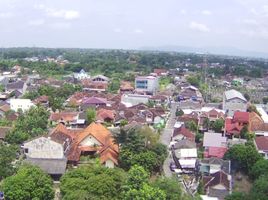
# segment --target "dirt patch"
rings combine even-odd
[[[250,190],[252,186],[252,182],[251,184],[249,177],[248,176],[238,172],[239,173],[236,173],[233,177],[233,191],[238,192],[243,192],[248,193]]]

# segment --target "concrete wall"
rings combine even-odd
[[[25,142],[23,147],[25,151],[26,156],[32,158],[42,158],[59,159],[64,158],[64,154],[63,145],[60,144],[48,138],[44,137],[40,137],[26,143]],[[28,154],[27,152],[28,150]]]

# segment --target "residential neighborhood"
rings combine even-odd
[[[268,118],[266,105],[253,102],[234,87],[227,86],[223,92],[221,101],[213,102],[206,97],[206,92],[192,81],[197,72],[167,70],[159,68],[154,69],[152,73],[141,76],[137,74],[132,81],[121,79],[116,90],[111,91],[110,87],[115,84],[113,79],[100,74],[94,76],[82,69],[77,73],[68,76],[73,81],[59,80],[51,78],[41,78],[41,74],[17,76],[23,68],[17,65],[14,71],[2,73],[2,87],[0,112],[1,116],[0,138],[4,143],[19,144],[15,163],[21,162],[37,167],[50,176],[55,183],[61,182],[64,177],[73,170],[99,163],[100,166],[111,169],[123,168],[128,171],[134,161],[142,165],[153,165],[151,173],[173,178],[185,197],[192,198],[199,196],[202,200],[212,199],[223,200],[243,186],[244,182],[250,183],[245,166],[240,166],[243,162],[232,153],[237,148],[253,148],[259,158],[266,160],[268,156]],[[134,142],[140,133],[144,139],[144,147],[148,153],[153,146],[162,143],[163,148],[167,148],[166,153],[161,154],[163,160],[157,165],[140,160],[135,161],[135,154],[131,154],[131,148],[139,148]],[[242,192],[249,192],[245,188]]]

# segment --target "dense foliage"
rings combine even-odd
[[[15,169],[12,163],[16,158],[16,154],[18,150],[19,149],[15,146],[11,145],[7,145],[1,142],[0,143],[0,180],[13,174],[15,170]]]
[[[152,186],[160,189],[165,192],[166,196],[166,200],[182,200],[183,198],[182,192],[177,180],[174,178],[169,178],[159,177],[156,181],[152,183]]]
[[[60,186],[63,197],[63,200],[80,199],[84,199],[84,197],[88,197],[85,199],[94,199],[98,200],[113,199],[120,199],[122,191],[122,187],[125,183],[126,177],[126,173],[119,169],[111,169],[100,166],[93,166],[89,167],[81,167],[72,170],[66,173],[61,179],[61,184]]]
[[[93,74],[97,73],[101,73],[107,76],[125,77],[129,77],[127,72],[131,71],[145,73],[152,72],[152,69],[161,67],[167,69],[187,66],[189,70],[201,71],[193,65],[199,65],[203,63],[204,55],[192,54],[162,52],[136,51],[105,50],[83,49],[59,49],[37,48],[10,48],[8,49],[1,49],[0,59],[0,69],[5,71],[17,64],[35,71],[41,74],[48,75],[54,75],[65,74],[69,72],[77,72],[83,69]],[[209,68],[207,71],[208,74],[212,74],[216,76],[221,76],[229,73],[234,75],[241,76],[260,77],[264,74],[263,72],[268,68],[267,63],[262,60],[252,59],[247,59],[246,63],[244,58],[210,55],[206,55],[208,63],[221,63],[222,67]],[[52,62],[47,62],[43,60],[47,56],[54,58],[61,56],[63,59],[67,59],[70,63],[63,65]],[[36,57],[41,60],[38,62],[31,62],[24,60],[28,57]]]
[[[120,165],[123,169],[128,170],[132,167],[130,166],[138,165],[142,166],[146,170],[151,173],[155,172],[159,172],[164,161],[167,155],[167,150],[165,146],[157,142],[157,133],[152,132],[149,128],[144,128],[142,129],[138,129],[136,130],[132,129],[128,131],[121,129],[120,133],[116,137],[116,141],[120,146],[120,158],[119,156]]]
[[[33,100],[38,97],[43,95],[48,96],[49,100],[49,105],[52,109],[53,111],[60,110],[63,108],[63,104],[64,102],[67,98],[68,97],[74,93],[83,89],[80,87],[82,86],[65,83],[62,87],[58,88],[48,85],[42,85],[37,91],[33,91],[29,92],[24,95],[24,98],[28,98],[32,100]]]
[[[47,131],[47,127],[49,114],[44,107],[40,106],[35,106],[37,107],[32,107],[27,111],[23,113],[21,112],[11,131],[8,133],[5,139],[8,142],[12,144],[20,144],[27,139],[35,137],[45,133]]]
[[[226,151],[225,158],[231,160],[232,164],[232,167],[247,173],[251,170],[251,168],[258,160],[262,159],[260,154],[258,152],[254,146],[255,145],[249,144],[244,145],[242,144],[232,146],[227,152]]]
[[[5,194],[5,198],[9,200],[23,200],[27,199],[50,200],[54,199],[54,193],[52,185],[52,179],[39,168],[32,166],[26,165],[22,167],[21,166],[16,175],[11,176],[7,178],[3,181],[2,188]]]

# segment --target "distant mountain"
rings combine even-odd
[[[195,53],[205,53],[214,54],[225,55],[236,56],[251,57],[264,58],[268,58],[268,53],[259,52],[244,50],[239,49],[235,47],[231,47],[225,46],[222,47],[218,46],[195,47],[181,46],[165,45],[167,46],[149,47],[141,47],[140,50],[144,50],[161,51],[171,51],[176,52]]]

